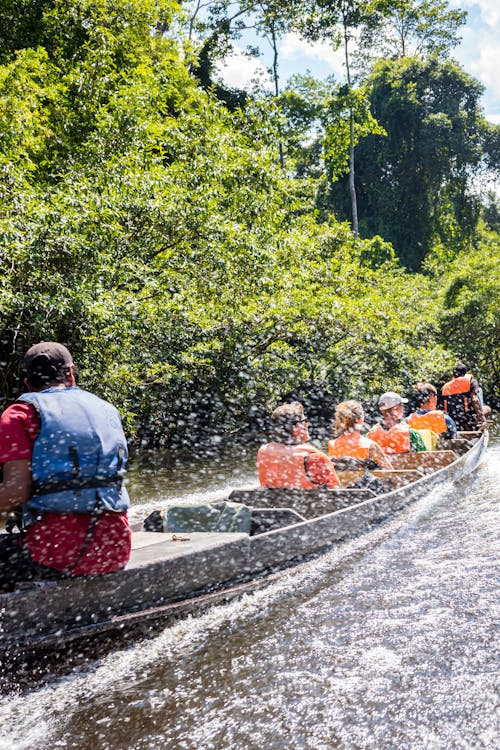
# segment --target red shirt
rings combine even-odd
[[[91,514],[67,514],[45,513],[42,520],[26,529],[25,542],[32,560],[40,564],[62,572],[77,559],[87,540],[87,534],[92,518]],[[104,512],[99,515],[91,541],[82,558],[70,573],[77,575],[87,575],[93,573],[107,573],[123,568],[129,559],[131,547],[131,532],[126,513]],[[38,414],[32,404],[17,402],[5,410],[0,419],[0,464],[15,460],[31,460],[34,442],[40,430],[40,424]]]

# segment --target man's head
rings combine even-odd
[[[386,392],[379,398],[378,405],[381,412],[385,420],[399,420],[403,417],[404,411],[404,404],[408,402],[408,399],[402,397],[398,394],[394,392]]]
[[[27,376],[26,384],[34,390],[41,390],[50,386],[63,384],[74,385],[73,371],[74,367],[72,356],[66,347],[56,342],[41,342],[31,347],[26,353],[24,360],[24,364]]]
[[[453,369],[453,377],[460,377],[464,376],[467,372],[467,368],[465,365],[461,363],[457,363]]]
[[[422,407],[429,407],[429,409],[435,409],[437,402],[437,389],[431,384],[427,382],[421,382],[416,384],[413,391],[413,396],[418,405]]]
[[[308,423],[305,417],[303,405],[296,400],[295,402],[283,404],[274,409],[271,416],[271,429],[273,439],[279,442],[288,443],[297,443],[305,441],[309,439],[308,428]]]

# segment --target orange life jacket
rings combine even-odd
[[[411,428],[418,430],[425,429],[431,430],[439,435],[447,432],[448,428],[446,422],[445,417],[443,412],[439,410],[432,410],[424,413],[424,414],[416,412],[413,413],[406,419]]]
[[[442,389],[442,397],[460,394],[466,395],[470,393],[471,389],[472,374],[466,374],[466,375],[455,378],[444,385]]]
[[[443,403],[443,410],[451,416],[457,424],[458,429],[474,429],[477,425],[478,420],[472,402],[471,383],[473,376],[467,373],[466,375],[455,378],[444,385],[441,392]]]
[[[307,459],[311,452],[320,452],[310,445],[302,444],[287,445],[275,442],[271,442],[259,448],[257,459],[258,478],[261,486],[271,488],[282,488],[317,489],[319,485],[310,479],[307,473]]]
[[[361,434],[357,431],[343,433],[335,439],[328,442],[328,455],[334,458],[338,458],[346,456],[362,460],[368,460],[372,441],[366,437],[359,435]]]
[[[379,424],[371,428],[368,434],[369,438],[380,445],[386,454],[406,453],[411,451],[410,438],[410,429],[407,423],[398,423],[389,429],[385,429]]]
[[[442,395],[462,394],[466,394],[470,392],[471,388],[472,374],[466,374],[459,377],[454,378],[450,381],[445,384],[442,389]]]

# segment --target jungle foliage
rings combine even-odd
[[[68,344],[80,369],[80,384],[117,403],[130,433],[149,445],[251,427],[262,413],[293,391],[306,399],[321,391],[333,401],[350,396],[369,402],[384,389],[410,387],[418,378],[443,379],[457,356],[465,358],[490,392],[498,392],[499,363],[490,356],[491,341],[498,341],[498,276],[493,272],[499,257],[497,226],[477,230],[475,205],[462,221],[454,213],[449,239],[435,231],[426,253],[425,273],[408,273],[399,263],[398,236],[383,223],[379,232],[368,226],[363,239],[355,238],[347,221],[339,221],[329,204],[327,182],[346,173],[345,140],[335,130],[343,115],[339,84],[302,83],[277,96],[255,93],[230,106],[195,75],[198,58],[183,29],[186,22],[174,0],[52,0],[48,2],[7,1],[4,5],[11,22],[2,25],[0,77],[0,371],[4,405],[22,389],[21,354],[35,340],[58,340]],[[392,144],[393,120],[376,125],[365,105],[375,88],[373,83],[355,98],[371,128],[358,134]],[[456,197],[442,185],[457,176],[445,170],[443,154],[442,183],[427,186],[427,196],[451,206]],[[440,118],[426,134],[443,148]],[[318,148],[308,136],[314,121],[325,138]],[[394,110],[398,92],[391,83],[391,95],[379,105]],[[400,77],[389,62],[374,75]],[[267,25],[282,10],[278,4],[268,7]],[[405,84],[418,105],[418,93],[410,78]]]

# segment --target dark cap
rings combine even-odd
[[[453,374],[455,377],[459,377],[465,375],[467,372],[467,366],[462,363],[457,363],[453,369]]]
[[[73,363],[72,357],[68,349],[62,344],[55,342],[41,342],[32,346],[27,352],[24,359],[24,363],[28,379],[31,385],[35,387],[42,387],[54,382],[63,382],[68,373],[68,369]]]

